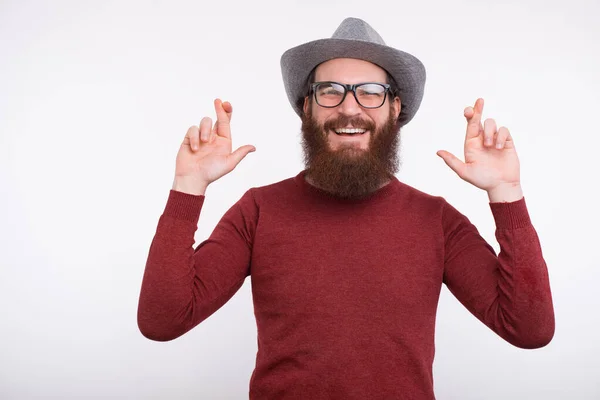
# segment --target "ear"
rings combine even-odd
[[[309,101],[308,101],[309,99],[307,95],[304,99],[303,111],[306,116],[308,109],[309,105]]]
[[[401,109],[402,105],[401,104],[400,98],[397,96],[396,96],[393,101],[393,107],[396,121],[398,119]]]

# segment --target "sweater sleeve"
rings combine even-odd
[[[500,255],[496,256],[494,249],[482,238],[473,224],[463,215],[445,201],[442,222],[445,240],[445,253],[444,282],[453,295],[476,317],[505,340],[518,347],[529,349],[543,347],[551,341],[555,327],[554,312],[547,268],[537,234],[531,222],[524,198],[517,201],[505,203],[489,203],[496,225],[495,236],[500,246]]]
[[[249,274],[252,243],[258,212],[251,190],[247,191],[223,216],[216,226],[209,238],[202,242],[194,249],[194,236],[205,197],[192,195],[171,190],[163,213],[159,219],[157,228],[149,250],[139,298],[137,322],[141,333],[149,339],[160,341],[172,340],[187,332],[211,315],[226,303],[239,289]]]

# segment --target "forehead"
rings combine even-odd
[[[346,83],[350,84],[364,82],[386,82],[386,71],[382,68],[370,62],[358,59],[344,58],[338,58],[324,62],[317,67],[315,73],[315,81],[336,81],[342,83]]]

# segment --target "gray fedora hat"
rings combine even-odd
[[[336,58],[352,58],[364,60],[374,63],[384,69],[394,78],[400,91],[399,95],[402,105],[398,120],[401,126],[407,124],[415,115],[422,101],[426,76],[425,68],[421,61],[409,53],[387,46],[379,34],[366,22],[357,18],[346,18],[337,29],[331,38],[312,41],[287,50],[282,56],[280,61],[285,89],[289,100],[295,112],[301,117],[304,99],[307,94],[308,86],[307,80],[312,70],[321,63]]]

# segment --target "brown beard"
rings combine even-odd
[[[399,171],[400,159],[398,153],[400,142],[400,127],[393,115],[392,109],[390,106],[390,117],[384,125],[377,129],[372,121],[363,120],[359,118],[352,118],[342,115],[336,120],[328,121],[323,125],[318,125],[310,113],[302,115],[302,143],[306,175],[315,186],[337,197],[345,199],[360,199],[366,197],[381,187],[392,178]],[[370,133],[368,149],[364,150],[352,147],[343,147],[336,150],[330,150],[327,136],[330,129],[349,126],[356,128],[368,129]]]

